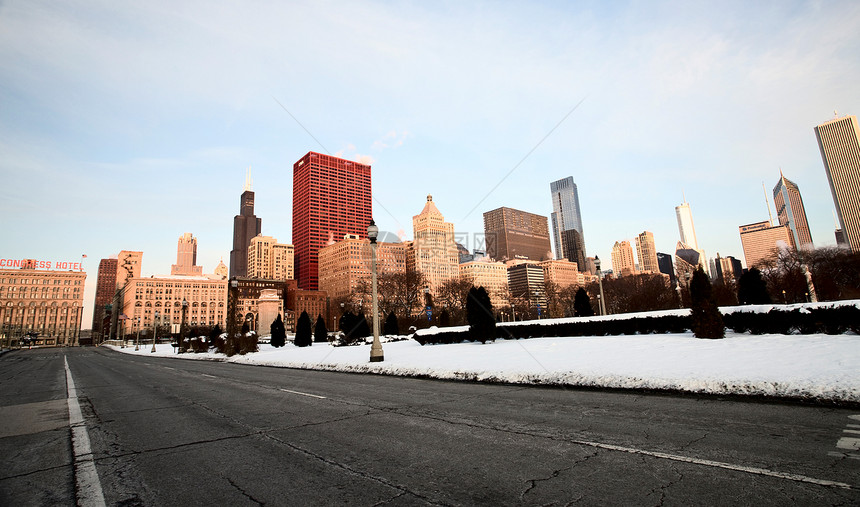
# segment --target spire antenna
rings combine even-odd
[[[251,191],[252,189],[251,168],[250,164],[247,170],[246,178],[244,186],[244,191]]]

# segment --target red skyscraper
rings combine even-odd
[[[331,242],[342,241],[344,234],[355,234],[365,238],[372,213],[371,200],[371,166],[313,152],[309,152],[294,164],[293,199],[293,220],[292,231],[295,250],[296,275],[300,288],[307,290],[318,290],[318,250]]]
[[[103,320],[108,316],[105,306],[111,303],[117,288],[116,285],[118,261],[115,257],[111,259],[101,259],[98,270],[96,293],[94,303],[92,327],[93,336],[101,338],[103,333],[107,331],[103,329]]]

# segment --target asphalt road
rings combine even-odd
[[[20,350],[0,357],[0,505],[98,505],[81,463],[95,463],[97,485],[107,505],[568,505],[848,505],[860,505],[860,460],[858,451],[836,447],[849,435],[860,436],[860,410],[719,399],[465,383],[242,366],[221,363],[128,356],[102,348]],[[79,405],[91,448],[91,455],[72,445],[69,404]],[[65,364],[76,389],[70,399]]]

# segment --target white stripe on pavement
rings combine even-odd
[[[64,356],[64,362],[67,381],[67,397],[69,413],[69,422],[72,432],[72,438],[75,466],[77,505],[84,507],[101,507],[105,506],[102,488],[94,462],[88,434],[79,405],[75,386],[66,356]]]
[[[326,397],[312,394],[295,391],[284,389],[278,389],[281,391],[299,395],[316,398],[319,399],[327,399]]]

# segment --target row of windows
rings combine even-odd
[[[4,284],[8,283],[11,284],[34,285],[82,285],[82,279],[65,279],[65,280],[45,278],[0,278],[0,284]]]

